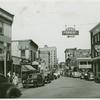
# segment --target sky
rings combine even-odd
[[[65,61],[65,57],[64,52],[66,48],[73,48],[90,49],[90,32],[89,32],[94,26],[100,22],[100,0],[0,0],[0,7],[4,9],[14,15],[14,19],[12,27],[12,40],[31,39],[41,48],[42,47],[44,47],[44,45],[49,45],[47,46],[51,47],[55,46],[57,49],[57,57],[59,61],[60,62]],[[67,38],[66,36],[62,36],[62,31],[65,30],[65,25],[67,25],[67,27],[72,27],[75,25],[76,30],[79,30],[79,35],[74,38]]]

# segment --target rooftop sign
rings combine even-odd
[[[62,31],[62,35],[66,35],[69,39],[69,37],[74,37],[75,35],[79,35],[79,31],[74,28],[76,27],[67,27],[66,29]]]

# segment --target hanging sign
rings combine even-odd
[[[100,45],[95,45],[94,47],[97,52],[100,52]]]

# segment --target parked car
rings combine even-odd
[[[80,79],[84,79],[84,73],[82,72],[80,72]]]
[[[80,72],[73,72],[72,75],[73,78],[79,78],[80,76]]]
[[[0,98],[19,98],[22,94],[20,90],[13,84],[7,81],[9,80],[2,74],[0,74]]]
[[[84,79],[87,80],[88,80],[88,73],[86,72],[84,72]]]
[[[55,80],[56,79],[60,77],[60,73],[59,72],[55,72],[54,75]]]
[[[95,77],[95,79],[94,79],[96,83],[100,83],[100,72],[98,72]]]
[[[94,81],[94,76],[93,72],[89,72],[88,75],[88,80],[92,81],[93,79]]]
[[[50,72],[46,72],[44,76],[45,76],[45,83],[51,83],[51,76]]]
[[[42,74],[40,73],[32,73],[28,74],[28,75],[26,79],[25,78],[21,79],[24,81],[22,81],[23,85],[23,88],[33,86],[34,87],[43,86],[44,84],[44,78]]]

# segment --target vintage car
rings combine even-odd
[[[45,72],[44,74],[45,80],[46,85],[47,83],[51,83],[51,79],[52,81],[51,77],[51,73],[49,72]]]
[[[8,79],[2,74],[0,74],[0,98],[19,98],[22,94],[20,90],[14,85],[12,83],[8,82]]]
[[[27,77],[22,79],[23,87],[23,88],[32,86],[33,87],[43,86],[44,84],[44,78],[42,74],[40,73],[29,73],[31,74],[27,74]]]
[[[88,76],[88,80],[91,81],[95,80],[94,79],[94,75],[93,72],[89,72]]]
[[[79,78],[81,74],[79,73],[81,72],[76,71],[78,72],[73,72],[72,75],[73,78]]]

